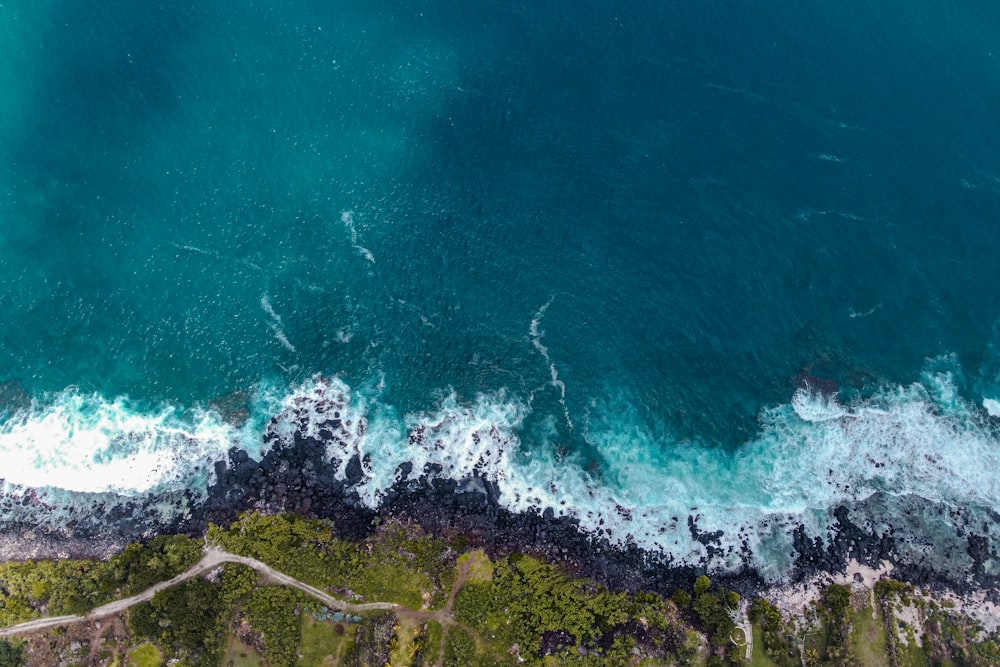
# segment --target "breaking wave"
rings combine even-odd
[[[213,464],[236,445],[256,458],[273,443],[289,443],[297,435],[321,439],[331,460],[343,462],[358,456],[363,474],[354,487],[364,503],[375,508],[386,491],[401,478],[403,464],[412,464],[413,475],[438,475],[460,480],[478,476],[496,484],[499,503],[514,511],[535,510],[576,519],[582,528],[618,544],[630,543],[669,555],[675,562],[706,565],[714,569],[734,569],[747,562],[776,579],[788,571],[794,555],[790,528],[801,524],[809,535],[826,535],[833,525],[830,508],[876,496],[921,498],[946,507],[976,507],[1000,512],[1000,448],[995,419],[970,400],[960,398],[953,372],[929,370],[913,385],[888,387],[868,398],[842,405],[836,397],[802,389],[786,403],[762,410],[758,435],[732,453],[694,443],[666,442],[637,425],[639,420],[626,407],[587,427],[586,438],[603,457],[598,471],[547,443],[522,443],[529,404],[502,392],[464,401],[452,393],[426,412],[398,416],[392,407],[369,401],[338,379],[315,377],[281,396],[261,394],[251,419],[237,428],[210,409],[181,411],[168,405],[144,412],[122,397],[111,400],[70,389],[14,413],[0,426],[0,460],[4,460],[4,490],[34,488],[53,498],[66,493],[116,494],[126,499],[164,491],[192,490],[201,495],[213,481]],[[18,506],[6,504],[0,520],[13,521]],[[711,534],[713,547],[702,536]]]

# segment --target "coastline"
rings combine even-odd
[[[788,596],[783,591],[829,583],[873,582],[883,575],[937,591],[948,592],[960,601],[977,594],[992,605],[1000,601],[998,578],[981,567],[961,578],[904,560],[898,546],[906,537],[869,530],[852,521],[851,508],[842,505],[830,511],[836,530],[828,540],[806,537],[801,525],[794,527],[794,566],[782,581],[769,580],[753,568],[745,553],[743,566],[733,571],[713,571],[706,565],[677,564],[667,554],[645,550],[633,544],[620,545],[581,529],[577,521],[546,511],[513,512],[499,504],[497,484],[478,476],[460,481],[442,476],[437,468],[414,473],[410,465],[401,466],[395,483],[376,510],[366,506],[353,488],[363,477],[364,462],[355,456],[344,463],[328,458],[326,442],[297,432],[288,442],[276,442],[258,461],[240,449],[231,449],[227,460],[214,463],[215,481],[203,495],[190,490],[136,499],[105,494],[75,497],[76,505],[60,507],[40,500],[37,490],[5,490],[0,507],[23,510],[17,521],[9,521],[0,532],[0,559],[77,558],[106,559],[130,542],[145,541],[159,534],[203,535],[209,524],[229,525],[245,511],[286,512],[330,521],[337,537],[357,542],[371,535],[382,522],[395,520],[419,525],[424,531],[447,540],[458,539],[495,557],[527,552],[564,565],[572,572],[620,590],[653,590],[665,595],[678,588],[688,588],[697,576],[704,574],[746,597],[773,590],[778,601]],[[702,532],[689,518],[689,531],[710,550],[716,535]],[[969,536],[970,553],[977,542],[975,534]],[[979,555],[977,563],[994,555]],[[58,526],[52,518],[64,517]]]
[[[268,515],[252,511],[228,527],[214,526],[196,540],[183,536],[161,536],[146,546],[133,545],[104,564],[65,563],[62,572],[100,571],[116,578],[183,550],[187,555],[170,570],[138,587],[69,613],[62,606],[47,615],[44,602],[24,597],[22,579],[52,571],[53,564],[4,564],[0,603],[30,602],[36,615],[6,621],[2,641],[35,667],[85,651],[111,659],[155,646],[163,657],[176,655],[176,645],[154,633],[144,640],[141,618],[150,613],[177,614],[165,605],[186,590],[201,590],[231,580],[229,563],[248,565],[261,575],[238,595],[245,602],[280,587],[307,593],[270,612],[269,618],[295,618],[310,610],[320,622],[338,608],[360,613],[349,636],[360,645],[370,624],[394,628],[375,642],[386,652],[409,641],[435,642],[446,655],[452,640],[428,629],[434,622],[452,630],[457,642],[467,631],[478,637],[485,654],[532,664],[577,664],[578,654],[596,659],[585,664],[615,664],[626,655],[640,656],[644,665],[688,663],[703,666],[747,663],[785,666],[858,658],[865,664],[922,665],[945,656],[996,654],[1000,609],[981,592],[963,595],[947,590],[924,590],[894,579],[895,568],[889,562],[873,568],[850,559],[843,571],[817,574],[796,582],[749,588],[748,578],[698,576],[682,584],[677,567],[668,576],[650,577],[647,569],[627,581],[653,583],[661,590],[642,585],[625,589],[594,575],[609,574],[570,549],[550,550],[548,555],[498,552],[478,547],[452,525],[445,531],[451,539],[400,518],[380,518],[365,539],[351,545],[333,535],[331,523],[305,520],[294,514]],[[238,652],[275,656],[266,630],[251,632],[236,600],[228,598],[215,621]],[[511,609],[522,609],[537,627],[527,648],[510,634],[492,635],[490,628]],[[578,605],[619,620],[572,621]],[[528,586],[505,603],[482,586],[504,587]],[[208,633],[212,623],[184,615],[171,617],[171,624],[191,624]],[[351,553],[353,565],[335,575],[324,574]],[[344,636],[343,619],[327,626],[327,632]],[[399,662],[380,658],[379,664],[441,664],[435,661]],[[304,634],[283,649],[285,656],[296,644],[314,642]],[[515,603],[528,594],[527,608],[502,606]],[[603,563],[621,562],[621,554],[607,554]],[[730,582],[745,587],[740,595],[729,586]],[[64,553],[84,542],[66,543]],[[547,627],[548,613],[560,619]],[[355,664],[334,658],[332,664]]]
[[[621,546],[582,530],[577,522],[549,511],[512,512],[500,504],[497,484],[481,477],[459,480],[440,476],[441,470],[403,468],[377,509],[367,508],[353,486],[362,478],[365,462],[355,456],[343,463],[329,458],[325,441],[297,433],[286,442],[277,442],[258,460],[234,448],[226,460],[214,463],[215,481],[203,495],[191,491],[141,499],[91,495],[89,506],[57,507],[28,489],[19,494],[34,518],[61,516],[70,518],[63,526],[38,526],[23,521],[3,526],[0,559],[9,560],[82,558],[113,561],[128,542],[150,543],[155,536],[184,534],[201,543],[208,533],[236,524],[246,512],[321,519],[334,539],[369,549],[384,539],[384,528],[425,536],[445,547],[452,560],[478,551],[488,563],[513,563],[524,557],[580,582],[636,603],[645,596],[661,601],[668,634],[661,639],[679,655],[699,656],[693,664],[709,664],[720,655],[737,662],[748,656],[804,656],[855,651],[860,630],[835,641],[827,640],[839,617],[850,627],[856,622],[870,623],[884,639],[889,655],[920,650],[926,635],[930,651],[958,651],[932,629],[944,623],[973,642],[990,642],[1000,624],[1000,591],[983,577],[982,567],[963,582],[894,560],[898,538],[867,533],[850,519],[848,507],[832,511],[840,528],[830,540],[804,538],[802,525],[795,528],[795,566],[785,581],[771,582],[747,564],[736,572],[713,572],[704,567],[675,563],[665,554],[646,551],[633,544]],[[627,637],[651,657],[662,655],[643,623],[628,621],[599,641],[561,630],[537,635],[531,656],[565,655],[565,651],[612,651],[613,637]],[[852,594],[851,606],[833,612],[828,597],[837,584]],[[26,643],[46,665],[52,636],[44,633]],[[769,603],[780,613],[779,625],[768,628],[758,608]],[[693,537],[711,548],[716,535],[701,532],[693,519],[688,527]],[[133,634],[116,638],[119,656],[136,649]],[[886,597],[876,596],[881,584],[904,587]],[[948,608],[947,615],[924,615],[927,609]],[[519,646],[493,646],[503,654]],[[272,616],[291,617],[291,607]],[[560,603],[555,608],[573,608],[575,602]],[[18,499],[7,491],[7,507]],[[731,638],[737,629],[744,642]],[[439,644],[446,651],[447,634]],[[893,658],[889,664],[908,665]]]

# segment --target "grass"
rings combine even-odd
[[[900,664],[909,667],[929,667],[930,663],[929,659],[924,649],[916,644],[916,632],[914,628],[910,627],[902,628],[900,628],[901,633],[905,633],[907,637],[907,642],[905,645],[900,641],[897,645],[897,650]]]
[[[301,657],[298,662],[299,667],[325,667],[341,664],[344,654],[353,642],[357,627],[352,625],[331,623],[315,620],[311,614],[305,613],[302,617],[302,638],[300,648]],[[337,633],[338,625],[343,631],[341,635]]]
[[[852,610],[850,621],[852,630],[849,640],[851,644],[852,654],[856,657],[860,667],[887,667],[889,664],[887,639],[882,614],[877,608],[874,619],[871,606],[866,606],[858,610]]]
[[[164,664],[159,650],[153,644],[145,643],[129,651],[127,664],[131,667],[160,667]]]
[[[479,549],[471,552],[466,553],[459,557],[458,564],[461,565],[465,562],[469,562],[469,569],[467,583],[484,582],[492,581],[493,571],[493,564],[483,550]]]
[[[428,621],[425,640],[425,650],[423,663],[426,665],[433,665],[437,663],[441,655],[443,631],[442,626],[436,621]]]
[[[232,635],[228,637],[223,664],[235,667],[264,667],[265,663],[262,656],[251,647],[246,646],[236,637]]]
[[[900,660],[900,664],[909,667],[929,667],[930,663],[929,659],[925,651],[914,643],[910,643],[907,647],[900,644],[897,648]]]
[[[817,656],[823,656],[825,652],[828,641],[829,630],[824,624],[818,629],[807,633],[803,643],[804,648],[808,652],[814,653]]]
[[[370,601],[393,602],[412,609],[420,609],[423,603],[423,593],[433,591],[435,587],[434,582],[425,574],[418,570],[401,566],[393,563],[382,562],[372,564],[362,569],[349,579],[347,585],[356,592],[361,594]]]
[[[763,640],[763,633],[761,629],[758,625],[752,625],[753,648],[751,664],[750,662],[751,667],[779,667],[766,653]]]
[[[409,619],[400,619],[395,635],[395,645],[389,656],[389,662],[392,667],[408,667],[414,663],[419,646],[417,641],[422,633],[421,625]]]

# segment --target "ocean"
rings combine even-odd
[[[358,493],[374,507],[403,462],[436,463],[457,479],[477,473],[497,482],[505,506],[575,517],[587,531],[724,571],[741,565],[739,552],[713,557],[686,524],[689,518],[730,545],[749,544],[753,566],[777,580],[792,567],[791,525],[828,537],[836,505],[868,503],[875,532],[911,525],[913,550],[929,557],[975,523],[996,555],[1000,542],[1000,5],[984,2],[775,3],[410,1],[101,3],[12,0],[0,7],[0,389],[0,472],[4,494],[37,488],[54,508],[99,494],[127,498],[212,484],[211,464],[235,445],[259,457],[266,422],[288,406],[333,391],[364,428],[351,446],[370,461]],[[435,433],[436,446],[415,446],[414,431]],[[16,503],[0,521],[16,521]]]

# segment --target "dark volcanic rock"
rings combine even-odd
[[[191,491],[174,492],[140,500],[110,497],[69,510],[64,526],[35,540],[57,556],[60,539],[77,547],[88,540],[97,545],[93,555],[103,555],[109,546],[148,538],[159,532],[203,533],[209,522],[226,525],[248,510],[271,512],[289,511],[329,520],[337,536],[353,540],[364,539],[382,519],[398,518],[445,539],[484,549],[494,558],[517,552],[531,553],[565,564],[574,574],[589,577],[618,590],[653,590],[668,595],[680,587],[689,589],[697,575],[705,573],[707,565],[676,566],[666,554],[641,550],[633,543],[614,545],[603,535],[585,534],[574,519],[558,516],[552,508],[515,514],[501,506],[498,484],[484,477],[456,480],[444,476],[441,465],[428,465],[418,471],[408,462],[398,467],[397,481],[384,495],[377,511],[363,505],[354,486],[365,481],[369,465],[352,448],[338,412],[327,428],[311,431],[303,427],[281,436],[275,422],[263,438],[271,447],[258,461],[239,448],[230,449],[227,460],[214,462],[215,482],[204,497]],[[805,578],[820,572],[843,571],[848,558],[875,566],[886,560],[896,566],[892,576],[923,585],[946,583],[959,590],[996,585],[997,554],[980,514],[940,509],[939,525],[959,527],[961,540],[913,543],[924,509],[919,503],[876,495],[867,500],[832,509],[830,537],[810,537],[803,526],[786,521],[775,529],[791,532],[796,578]],[[10,539],[37,534],[40,519],[56,511],[45,499],[27,489],[22,495],[0,497],[0,508],[18,506],[9,514],[24,518],[0,526]],[[742,533],[742,551],[731,555],[723,546],[723,531],[701,531],[697,516],[689,516],[686,523],[692,538],[702,544],[709,558],[742,557],[745,564],[751,562],[750,545]],[[765,587],[759,574],[747,566],[742,572],[712,577],[715,581],[746,596]],[[919,554],[950,549],[957,564],[949,575]],[[172,506],[174,518],[161,525],[154,521],[163,505]],[[344,462],[328,459],[328,450],[341,452]],[[627,508],[618,508],[620,517],[631,519]],[[319,439],[302,433],[322,433]],[[972,584],[965,578],[971,569]]]

